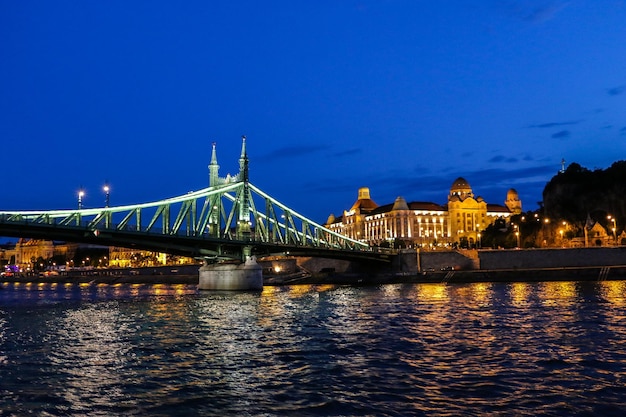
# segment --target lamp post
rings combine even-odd
[[[513,224],[514,229],[515,231],[514,233],[516,237],[517,247],[520,248],[520,230],[518,225],[517,224]]]
[[[110,188],[108,184],[109,183],[105,183],[103,190],[105,193],[105,207],[109,207],[110,199]]]
[[[78,209],[81,210],[82,208],[82,200],[85,194],[83,190],[81,188],[78,193]]]
[[[616,219],[610,215],[606,217],[608,220],[613,222],[613,227],[612,229],[614,238],[614,242],[615,246],[617,244],[616,233]]]
[[[481,233],[480,232],[480,224],[477,223],[475,229],[477,238],[476,245],[477,250],[480,246]]]

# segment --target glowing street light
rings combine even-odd
[[[617,243],[616,234],[616,219],[610,215],[608,215],[607,218],[608,220],[613,222],[613,226],[612,230],[613,232],[615,245]]]
[[[105,183],[103,190],[105,193],[105,207],[109,207],[110,199],[110,188],[108,184],[109,183]]]
[[[514,233],[516,237],[517,245],[518,249],[520,246],[520,233],[519,226],[515,224],[513,224],[514,229],[515,231]]]
[[[85,194],[85,193],[81,188],[78,193],[78,209],[81,210],[82,208],[82,200]]]

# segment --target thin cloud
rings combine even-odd
[[[607,89],[607,94],[611,96],[615,96],[623,94],[625,91],[626,93],[626,86],[622,85],[623,86],[619,86]]]
[[[513,163],[518,162],[518,159],[514,157],[507,157],[503,155],[497,155],[488,160],[488,162],[493,163],[501,163],[503,162],[508,163]]]
[[[536,24],[543,23],[552,19],[569,4],[569,2],[559,1],[527,1],[511,1],[505,4],[509,14],[513,17],[529,23]]]
[[[349,149],[342,151],[337,152],[332,154],[333,157],[342,157],[355,155],[361,153],[362,153],[362,149],[358,148],[351,148],[353,149]]]
[[[546,123],[529,125],[528,127],[531,128],[550,128],[563,126],[574,125],[578,124],[583,120],[579,120],[577,121],[555,122],[550,122]]]
[[[571,132],[567,130],[562,130],[551,135],[552,138],[558,139],[562,139],[567,138],[571,136]]]
[[[538,7],[530,11],[523,19],[532,23],[542,23],[552,19],[563,9],[567,6],[567,3],[552,3],[554,4],[549,4]]]

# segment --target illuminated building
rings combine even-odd
[[[193,258],[169,255],[161,252],[146,251],[135,249],[113,246],[109,248],[109,266],[122,268],[133,267],[149,267],[163,265],[175,265],[192,264],[196,263]]]
[[[344,211],[342,216],[336,217],[331,214],[325,226],[343,235],[375,245],[379,245],[386,241],[400,240],[412,245],[436,245],[457,243],[466,240],[469,245],[480,242],[480,232],[500,218],[507,220],[511,215],[522,213],[522,203],[516,190],[510,189],[507,194],[504,206],[486,203],[482,197],[475,197],[468,182],[460,177],[453,182],[445,205],[428,202],[408,202],[402,197],[397,197],[395,203],[379,206],[371,199],[369,187],[359,189],[357,200],[350,210]]]
[[[54,258],[67,261],[69,267],[76,267],[90,265],[101,267],[133,267],[150,266],[195,264],[196,262],[193,258],[169,255],[164,253],[125,248],[83,244],[58,242],[48,240],[32,239],[19,239],[17,243],[12,247],[5,245],[0,252],[0,265],[7,264],[17,265],[23,271],[43,268],[35,268],[34,262],[44,262],[43,267],[48,268],[52,266],[50,262]],[[89,263],[89,257],[85,258],[80,265],[71,263],[79,251],[83,252],[83,256],[88,252],[93,252],[94,250],[105,251],[101,259],[92,259]],[[105,254],[108,249],[108,256]]]
[[[29,270],[34,268],[33,262],[43,261],[47,261],[55,257],[62,258],[69,258],[73,257],[79,245],[74,243],[59,243],[47,240],[35,239],[26,239],[20,238],[16,244],[11,248],[5,248],[1,262],[19,266],[21,270]],[[46,262],[46,267],[49,266]]]

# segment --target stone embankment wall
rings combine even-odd
[[[601,266],[609,266],[626,265],[626,247],[622,246],[612,247],[570,248],[540,249],[510,250],[479,250],[480,269],[485,270],[512,269],[545,268],[572,267]]]
[[[353,263],[349,261],[324,258],[308,257],[298,257],[297,262],[298,266],[313,274],[323,272],[327,272],[344,273],[351,272],[355,269]]]
[[[419,251],[419,271],[428,271],[433,270],[437,271],[443,268],[454,268],[454,270],[465,270],[476,269],[477,267],[475,260],[476,256],[476,251]]]
[[[392,257],[392,264],[371,264],[322,258],[303,257],[278,260],[267,264],[261,262],[266,270],[275,263],[282,265],[282,273],[292,273],[297,271],[296,263],[300,267],[312,274],[327,273],[345,274],[358,273],[367,273],[371,274],[380,273],[415,273],[453,269],[457,271],[526,269],[607,266],[626,266],[626,245],[617,247],[587,248],[526,249],[522,250],[493,250],[425,251],[405,250],[400,252],[398,256]]]

